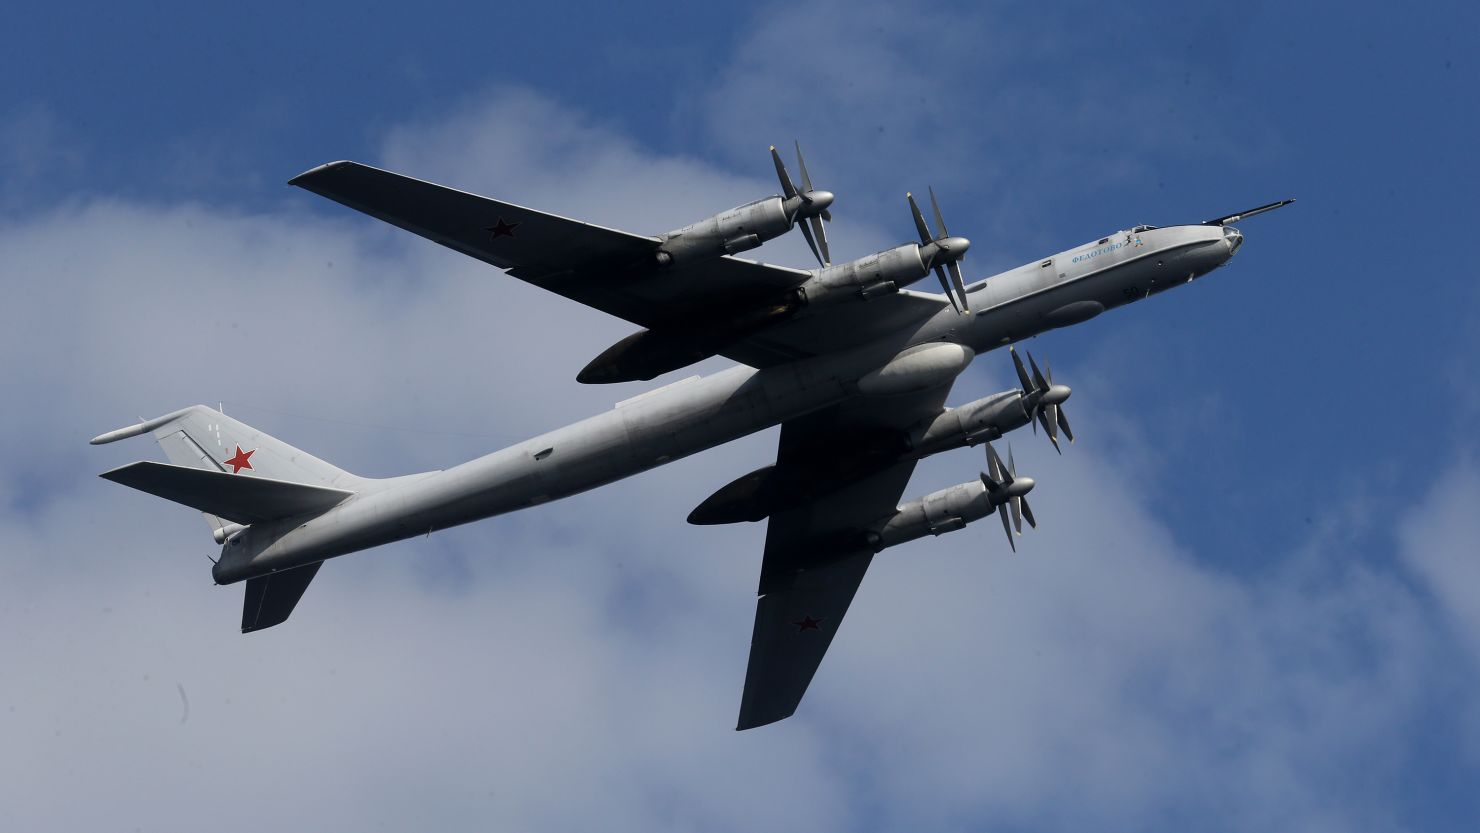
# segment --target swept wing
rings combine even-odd
[[[743,730],[778,721],[794,713],[841,624],[874,554],[863,535],[871,526],[893,513],[915,467],[914,459],[891,463],[842,487],[830,483],[828,493],[773,514],[769,522],[751,650],[737,728]],[[839,449],[839,438],[903,430],[940,412],[951,385],[947,384],[920,393],[886,399],[856,399],[783,424],[776,465],[792,478],[826,477],[826,465],[816,455]]]
[[[342,161],[316,167],[289,182],[507,271],[512,276],[664,335],[664,350],[680,350],[696,339],[692,352],[700,355],[717,354],[760,368],[863,344],[930,318],[947,304],[937,296],[905,292],[864,303],[842,304],[819,315],[803,315],[752,328],[744,323],[784,300],[811,277],[811,272],[727,256],[664,267],[656,262],[661,239],[616,230],[477,195],[354,162]],[[741,334],[717,347],[704,336],[729,328]]]

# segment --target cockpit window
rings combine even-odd
[[[1152,230],[1159,228],[1153,225],[1138,225],[1132,229],[1132,233],[1139,233]]]

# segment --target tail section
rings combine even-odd
[[[244,477],[224,472],[142,461],[103,473],[103,478],[201,510],[209,517],[231,522],[242,526],[300,515],[321,513],[343,501],[355,492],[259,477]]]
[[[322,565],[321,562],[250,579],[246,582],[241,629],[243,634],[280,624],[287,619]]]
[[[202,511],[211,525],[218,543],[224,543],[249,525],[324,512],[355,494],[367,481],[208,407],[198,405],[95,437],[91,444],[103,444],[152,432],[173,465],[142,461],[103,473],[104,478]],[[309,565],[248,579],[242,621],[243,633],[285,622],[321,565]]]
[[[149,421],[107,433],[93,439],[91,444],[101,444],[152,432],[167,456],[175,465],[325,487],[353,490],[361,479],[324,461],[206,406],[196,405]]]
[[[339,499],[318,508],[326,509],[360,488],[362,479],[213,409],[198,405],[95,437],[91,444],[103,444],[151,432],[174,467],[140,463],[103,474],[106,478],[201,510],[219,539],[227,526],[285,517],[310,510],[329,496],[321,494],[316,502],[307,490],[298,490],[303,499],[296,501],[287,498],[293,484],[341,492]],[[226,479],[199,477],[177,469],[192,469],[257,481],[277,481],[277,486],[244,484],[228,485]],[[246,515],[254,520],[239,520]]]

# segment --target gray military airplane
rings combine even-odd
[[[646,380],[718,354],[741,364],[706,377],[694,376],[617,404],[614,409],[446,470],[382,479],[358,477],[205,406],[194,406],[95,437],[96,445],[152,432],[172,464],[137,461],[101,476],[204,512],[222,549],[211,574],[218,585],[246,581],[242,631],[284,623],[326,559],[573,495],[778,424],[781,428],[777,460],[720,488],[688,515],[692,524],[769,520],[751,648],[737,729],[766,725],[793,715],[876,552],[928,535],[940,535],[996,513],[1009,539],[1036,520],[1024,496],[1034,485],[988,443],[1031,422],[1055,445],[1074,436],[1061,405],[1071,394],[1034,361],[1011,356],[1021,386],[950,409],[944,403],[956,378],[977,355],[1189,282],[1227,263],[1244,241],[1232,223],[1291,203],[1290,199],[1194,225],[1133,227],[971,284],[964,284],[960,265],[970,241],[950,235],[932,191],[933,230],[912,196],[907,197],[919,241],[832,265],[824,228],[834,195],[814,188],[797,148],[802,187],[796,188],[775,148],[770,149],[783,192],[660,236],[646,236],[604,228],[346,161],[316,167],[291,183],[505,270],[510,274],[643,327],[596,357],[576,378],[585,384]],[[977,479],[900,504],[916,462],[930,454],[985,443],[988,469]],[[821,267],[802,271],[736,257],[799,225]],[[905,289],[934,271],[946,297]]]

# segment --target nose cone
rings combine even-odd
[[[1025,476],[1019,476],[1014,479],[1007,491],[1009,497],[1020,497],[1025,495],[1033,489],[1036,484],[1033,478]]]
[[[1238,229],[1231,227],[1224,227],[1224,239],[1229,247],[1228,255],[1231,257],[1236,253],[1243,242],[1243,237],[1241,233]]]
[[[1051,385],[1044,394],[1042,400],[1044,404],[1058,405],[1068,399],[1071,393],[1069,386],[1059,384]]]
[[[834,195],[831,191],[813,190],[806,193],[810,213],[819,213],[828,209],[834,201]]]

